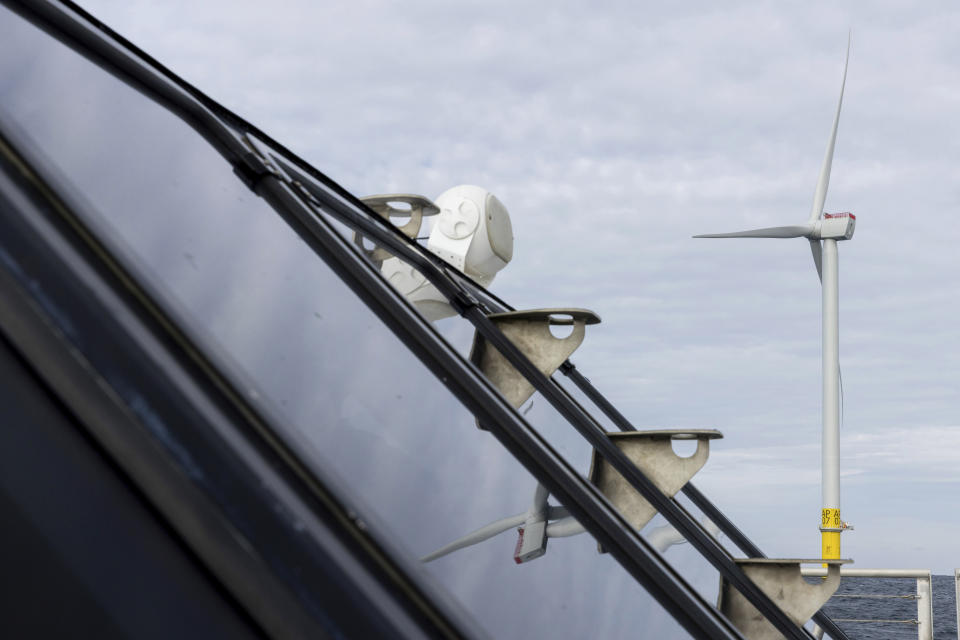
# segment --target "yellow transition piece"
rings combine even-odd
[[[821,557],[824,559],[840,559],[840,537],[842,526],[842,521],[840,517],[840,509],[824,508],[821,513],[821,519],[822,553]]]

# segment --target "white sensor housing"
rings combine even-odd
[[[477,186],[461,185],[448,190],[436,199],[435,204],[440,210],[427,244],[429,250],[471,277],[486,288],[493,280],[494,276],[512,259],[513,243],[512,228],[509,215],[503,204],[490,192]],[[442,295],[419,271],[397,257],[384,259],[380,272],[399,291],[431,322],[457,314]]]
[[[460,185],[447,190],[436,199],[435,203],[440,209],[427,244],[429,250],[468,275],[486,288],[493,280],[495,275],[513,258],[513,235],[509,214],[503,204],[490,192],[480,187],[469,185]]]

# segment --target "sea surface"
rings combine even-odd
[[[843,579],[836,593],[826,605],[825,610],[847,634],[853,640],[893,640],[917,638],[917,619],[916,580],[911,578],[862,578],[851,577]],[[934,575],[932,584],[933,598],[934,640],[958,640],[954,576]],[[841,621],[845,620],[895,620],[912,622],[863,622]]]

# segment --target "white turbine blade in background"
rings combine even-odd
[[[645,538],[661,554],[665,553],[667,549],[674,545],[686,543],[687,541],[674,527],[668,524],[651,530]],[[719,538],[720,528],[715,523],[705,516],[701,520],[704,528],[713,538]]]
[[[512,528],[523,525],[529,513],[523,513],[501,519],[489,524],[450,543],[426,556],[420,559],[425,563],[437,559],[460,549],[477,544]],[[562,519],[569,519],[574,521],[565,507],[548,505],[546,509],[546,515],[549,520]],[[575,533],[568,533],[564,535],[575,535]],[[581,527],[580,532],[586,530]]]
[[[728,233],[714,234],[705,234],[693,236],[695,238],[787,238],[805,237],[813,231],[812,225],[791,225],[787,226],[765,228]]]
[[[528,513],[522,513],[496,521],[468,534],[421,558],[422,563],[430,562],[460,549],[477,544],[498,534],[524,523]]]
[[[547,524],[546,533],[548,538],[569,537],[581,534],[587,530],[574,518],[570,516]]]
[[[818,278],[822,281],[822,245],[820,240],[811,238],[809,241],[812,254],[816,269],[818,274]]]
[[[688,542],[685,537],[681,534],[672,526],[668,524],[654,529],[647,535],[645,536],[648,543],[656,549],[659,553],[663,554],[672,546]]]
[[[816,189],[809,222],[812,223],[818,220],[822,214],[828,189],[836,138],[841,110],[849,60],[850,44],[851,36],[848,34],[848,43],[846,59],[841,88],[840,96],[831,133],[826,150],[824,159]]]

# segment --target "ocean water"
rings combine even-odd
[[[847,634],[853,640],[895,640],[917,638],[918,627],[915,623],[893,622],[845,622],[840,620],[908,620],[913,621],[917,620],[916,580],[909,578],[878,579],[849,577],[843,579],[836,593],[826,605],[825,610]],[[934,575],[932,584],[933,598],[934,640],[957,640],[956,606],[954,577]]]

